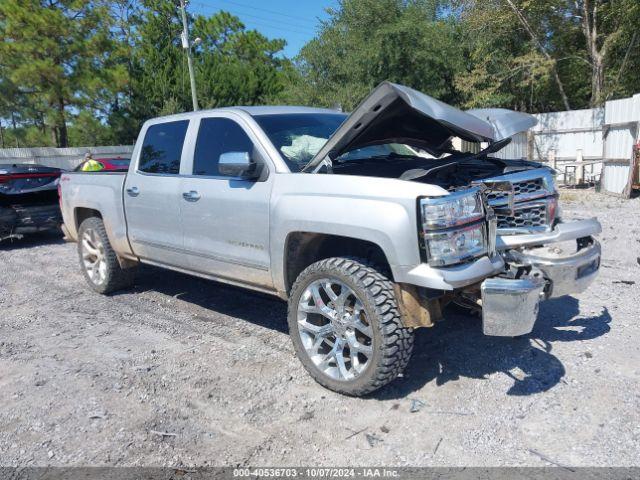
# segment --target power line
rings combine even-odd
[[[315,25],[315,22],[307,17],[297,16],[283,13],[273,10],[266,9],[230,0],[216,0],[216,1],[233,5],[250,9],[264,12],[285,17],[299,21],[302,21],[312,23]]]
[[[281,25],[283,24],[279,24],[265,23],[272,21],[278,21],[274,19],[266,19],[262,17],[257,16],[240,12],[235,12],[231,11],[229,12],[241,18],[246,17],[258,19],[260,21],[252,20],[254,24],[265,27],[278,29],[284,31],[306,36],[313,35],[314,32],[310,30],[306,31],[298,30],[290,28],[287,24]],[[212,5],[206,4],[199,2],[190,2],[210,9],[218,9],[218,7]]]
[[[228,11],[233,14],[239,17],[246,17],[256,19],[263,22],[281,22],[281,19],[267,18],[233,10],[222,7],[215,6],[210,4],[206,4],[201,2],[191,2],[193,3],[212,10],[223,10]],[[307,35],[309,34],[309,32],[293,29],[286,23],[283,24],[279,23],[275,24],[273,23],[269,23],[264,26],[286,30]],[[254,19],[253,23],[257,23]]]

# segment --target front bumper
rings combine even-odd
[[[533,249],[515,250],[506,252],[507,261],[511,264],[530,266],[540,270],[547,281],[545,292],[547,298],[551,298],[585,291],[595,279],[599,270],[601,254],[601,246],[592,236],[577,240],[584,244],[576,252],[564,255],[552,247],[541,247]]]
[[[594,280],[600,267],[601,246],[593,237],[583,237],[576,240],[576,251],[565,255],[559,247],[547,246],[506,251],[504,255],[507,265],[514,271],[523,270],[528,272],[524,277],[517,279],[496,277],[485,280],[481,285],[483,320],[483,330],[486,335],[505,336],[516,336],[531,333],[537,317],[539,300],[583,292]]]
[[[396,283],[404,283],[429,290],[458,293],[464,292],[467,297],[482,304],[484,329],[486,335],[507,336],[517,336],[531,332],[537,318],[539,300],[583,292],[594,281],[600,266],[601,246],[593,237],[601,232],[601,226],[596,218],[560,223],[548,232],[498,236],[496,242],[497,254],[480,258],[474,261],[448,267],[434,267],[425,263],[409,267],[397,266],[392,269]],[[567,252],[564,243],[571,243],[573,250]],[[513,275],[514,271],[519,271],[519,275]]]
[[[498,278],[486,279],[481,286],[483,322],[483,334],[493,336],[517,336],[530,333],[537,318],[539,303],[545,287],[544,279],[534,277],[521,279]]]

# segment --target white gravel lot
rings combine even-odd
[[[0,466],[84,465],[123,466],[289,465],[394,466],[501,466],[505,465],[638,466],[640,451],[640,199],[624,201],[595,194],[571,193],[563,206],[566,217],[598,216],[603,224],[603,259],[600,277],[587,293],[544,302],[535,331],[527,337],[512,339],[483,337],[479,319],[449,312],[447,320],[432,329],[419,331],[412,361],[403,377],[367,399],[347,398],[325,390],[310,379],[293,354],[285,326],[286,305],[278,299],[149,267],[142,268],[134,289],[106,297],[90,292],[80,273],[74,246],[51,234],[0,244]],[[422,407],[411,414],[411,404]]]

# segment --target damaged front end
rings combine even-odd
[[[505,336],[517,336],[531,332],[537,318],[539,302],[545,299],[584,292],[594,280],[599,270],[601,253],[600,245],[591,235],[565,242],[562,248],[553,244],[531,248],[524,247],[508,250],[502,253],[505,263],[505,271],[498,276],[487,279],[480,284],[479,304],[482,311],[483,331],[486,335]]]
[[[583,222],[573,222],[574,230],[570,235],[561,233],[568,224],[563,223],[558,214],[557,196],[550,171],[530,171],[487,180],[488,189],[485,198],[486,209],[497,211],[496,245],[505,264],[504,271],[498,276],[486,279],[480,285],[479,303],[482,309],[483,331],[486,335],[505,336],[516,336],[531,333],[538,314],[538,303],[544,299],[583,292],[593,282],[599,269],[601,252],[600,246],[594,236],[602,229],[596,219]],[[493,182],[499,182],[503,188],[498,191],[490,189]],[[506,246],[504,239],[511,239],[511,248]],[[512,186],[511,190],[504,188],[504,181]],[[521,238],[525,244],[512,240]]]
[[[508,144],[513,135],[533,127],[538,121],[529,114],[501,109],[459,110],[405,86],[384,82],[375,89],[346,119],[302,170],[306,172],[393,178],[439,186],[446,194],[417,198],[418,235],[421,260],[420,265],[394,265],[400,309],[408,327],[432,326],[450,301],[482,313],[484,334],[500,336],[517,336],[531,332],[537,316],[539,302],[544,299],[584,291],[597,275],[600,261],[600,247],[594,236],[602,230],[596,219],[567,223],[561,220],[552,170],[536,162],[495,158],[490,155]],[[478,153],[455,151],[452,146],[453,137],[488,145]],[[374,155],[371,146],[379,146]]]
[[[548,169],[536,169],[484,180],[467,189],[445,196],[420,200],[421,231],[420,235],[424,266],[411,271],[416,283],[430,275],[431,285],[436,277],[442,286],[442,295],[427,301],[438,304],[438,310],[430,306],[430,311],[439,311],[450,301],[482,314],[484,334],[496,336],[519,336],[531,332],[537,318],[539,302],[549,298],[583,292],[594,280],[600,267],[601,247],[594,237],[602,230],[596,218],[566,223],[560,218],[553,178]],[[432,246],[433,239],[440,240],[444,238],[454,239],[449,244]],[[423,300],[431,289],[424,282]],[[477,230],[481,236],[467,234]],[[431,326],[432,321],[419,326]]]

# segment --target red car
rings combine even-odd
[[[128,158],[114,157],[116,158],[97,158],[93,160],[103,165],[102,171],[127,171],[130,163],[130,159]],[[76,171],[82,171],[82,168],[88,160],[85,160],[73,170]]]

